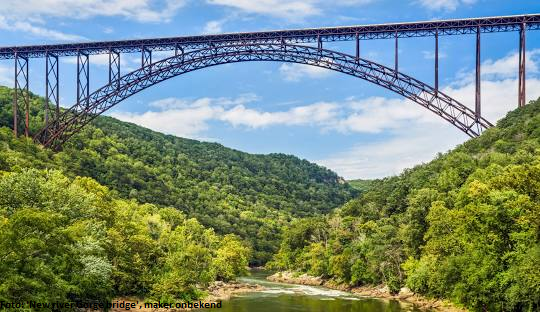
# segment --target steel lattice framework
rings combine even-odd
[[[476,117],[475,112],[445,94],[418,80],[387,67],[364,59],[357,60],[354,56],[328,50],[305,46],[293,45],[265,44],[254,44],[252,45],[234,45],[203,49],[172,57],[143,67],[120,78],[118,84],[109,84],[91,94],[88,101],[82,102],[65,111],[62,115],[39,134],[38,139],[46,145],[61,144],[72,135],[98,115],[130,96],[165,80],[193,71],[222,64],[252,61],[275,61],[305,64],[329,69],[360,78],[395,92],[419,104],[440,116],[470,136],[476,136],[491,125],[486,119]]]
[[[383,87],[403,96],[433,112],[473,138],[492,125],[481,116],[481,59],[480,46],[481,34],[497,32],[519,32],[518,106],[525,106],[525,37],[526,31],[540,29],[540,14],[402,23],[272,31],[132,40],[28,46],[0,47],[0,59],[15,59],[14,132],[17,136],[19,108],[18,101],[22,100],[26,112],[24,127],[28,136],[28,64],[32,58],[46,58],[46,82],[45,127],[35,136],[36,140],[47,146],[58,148],[70,137],[97,116],[128,97],[160,82],[185,73],[221,64],[257,61],[291,62],[321,67],[351,75]],[[439,90],[439,36],[462,35],[474,34],[476,38],[476,90],[474,111]],[[435,54],[434,67],[434,87],[398,71],[398,39],[413,37],[433,37]],[[77,101],[74,106],[62,112],[59,107],[59,57],[77,56]],[[373,39],[393,39],[395,58],[393,69],[360,57],[360,41]],[[94,92],[90,92],[90,55],[109,54],[108,83]],[[120,60],[123,53],[141,53],[141,68],[122,76]],[[323,43],[332,41],[354,41],[356,49],[354,55],[323,49]],[[153,51],[174,51],[174,56],[154,63],[152,56]]]
[[[303,29],[255,32],[161,38],[67,44],[32,46],[6,47],[0,49],[0,59],[13,59],[15,51],[30,58],[43,58],[47,52],[60,56],[77,56],[79,52],[90,55],[107,54],[112,50],[121,53],[139,53],[144,50],[159,51],[170,51],[181,48],[185,50],[198,49],[219,45],[223,45],[247,43],[285,43],[290,44],[324,42],[381,39],[421,37],[452,35],[476,34],[479,29],[483,33],[519,31],[524,23],[528,31],[540,29],[540,14],[529,15],[507,16],[494,17],[401,23]]]

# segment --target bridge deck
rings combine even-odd
[[[90,55],[105,54],[112,50],[121,53],[141,52],[142,49],[157,51],[168,51],[178,49],[194,49],[226,44],[247,42],[268,43],[284,42],[289,43],[304,43],[336,41],[364,40],[394,38],[422,37],[440,35],[475,34],[479,29],[481,33],[519,31],[521,26],[525,23],[527,31],[540,29],[540,14],[505,16],[418,22],[363,25],[338,27],[287,30],[236,33],[145,39],[60,44],[27,46],[0,47],[0,59],[14,59],[16,52],[20,57],[36,58],[45,57],[47,53],[59,56],[73,56],[82,53]]]

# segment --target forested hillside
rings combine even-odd
[[[384,283],[394,292],[407,285],[414,291],[431,297],[446,298],[477,311],[540,311],[540,100],[510,113],[492,129],[428,163],[405,171],[401,175],[371,182],[369,188],[358,198],[349,202],[328,216],[296,220],[285,232],[281,248],[271,265],[277,269],[299,270],[352,286]]]
[[[251,264],[264,264],[277,249],[282,226],[294,217],[311,216],[329,212],[352,198],[357,192],[331,171],[295,157],[281,154],[253,155],[230,149],[215,143],[207,143],[166,135],[107,117],[99,117],[79,134],[72,138],[59,154],[39,148],[28,141],[13,139],[8,128],[12,121],[12,89],[0,86],[0,127],[5,126],[1,131],[0,170],[17,171],[22,168],[53,169],[60,170],[69,177],[90,177],[114,191],[122,198],[135,199],[139,202],[174,207],[221,234],[234,233],[250,241],[254,251]],[[31,118],[32,132],[38,131],[43,119],[43,98],[31,95]]]
[[[394,292],[405,286],[420,294],[436,298],[446,298],[476,311],[535,311],[540,309],[540,100],[508,114],[496,127],[427,163],[404,171],[401,175],[373,181],[352,181],[355,189],[328,170],[294,157],[280,154],[250,155],[218,145],[168,136],[102,116],[70,141],[61,152],[54,153],[22,138],[14,139],[9,127],[0,128],[0,273],[4,278],[0,284],[0,300],[40,295],[44,301],[72,296],[101,299],[123,294],[186,299],[200,297],[205,285],[216,279],[231,279],[242,273],[245,263],[263,264],[273,256],[269,268],[307,272],[351,286],[385,284]],[[11,123],[11,89],[0,87],[0,127]],[[40,125],[43,99],[32,96],[32,125]]]
[[[0,300],[4,302],[65,302],[71,300],[107,303],[117,296],[137,296],[170,302],[176,300],[193,300],[203,296],[207,286],[216,279],[228,281],[245,272],[251,250],[235,235],[218,236],[212,229],[205,228],[195,219],[189,219],[181,212],[173,208],[160,208],[151,204],[140,205],[135,202],[119,199],[105,187],[87,177],[68,178],[58,171],[50,170],[22,169],[13,166],[13,172],[0,171]]]
[[[61,151],[56,153],[37,145],[30,139],[14,138],[9,126],[12,119],[12,89],[0,87],[0,277],[0,300],[23,302],[27,300],[50,302],[73,300],[108,302],[115,296],[132,296],[165,301],[192,300],[204,297],[206,287],[214,280],[228,281],[246,273],[247,264],[263,264],[277,251],[282,230],[294,217],[325,214],[353,197],[356,191],[331,171],[295,157],[280,154],[252,155],[226,148],[218,144],[201,142],[164,135],[107,117],[101,117],[70,141]],[[43,120],[43,98],[31,95],[31,133],[37,131]]]
[[[347,181],[353,188],[359,191],[360,191],[360,193],[367,191],[373,184],[373,180],[369,180],[357,179],[355,180],[351,180]]]

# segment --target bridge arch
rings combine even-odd
[[[431,111],[472,137],[476,137],[484,130],[492,126],[490,122],[480,116],[476,116],[475,112],[449,96],[414,78],[375,62],[334,51],[310,46],[268,43],[264,44],[247,43],[241,44],[210,47],[173,56],[137,69],[102,87],[94,92],[86,99],[68,109],[44,128],[35,136],[36,140],[47,146],[57,148],[74,134],[96,117],[127,98],[143,90],[168,79],[193,71],[223,64],[256,61],[277,61],[303,64],[325,68],[360,78],[390,90],[414,102]]]

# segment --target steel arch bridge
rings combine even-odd
[[[15,91],[13,104],[14,134],[18,134],[19,103],[24,104],[25,116],[24,123],[25,135],[29,135],[29,115],[28,68],[30,58],[45,58],[45,73],[46,99],[44,107],[45,115],[45,125],[33,138],[47,147],[60,148],[65,141],[96,117],[128,97],[165,80],[190,72],[222,64],[243,62],[270,61],[298,63],[325,68],[360,78],[394,92],[414,102],[431,111],[471,137],[475,137],[493,125],[481,115],[480,86],[480,37],[483,32],[519,32],[518,106],[525,106],[525,31],[540,29],[540,14],[424,22],[292,30],[136,40],[0,48],[0,59],[15,59]],[[474,109],[469,108],[439,90],[438,75],[438,38],[442,35],[461,35],[476,34],[476,92]],[[434,87],[399,71],[398,53],[398,38],[434,36]],[[77,101],[72,107],[60,111],[59,100],[59,57],[77,56]],[[385,39],[395,39],[395,60],[393,68],[367,60],[360,55],[360,40]],[[107,84],[90,94],[89,55],[109,54],[109,79]],[[141,67],[122,76],[120,69],[120,58],[122,53],[141,53]],[[323,41],[355,41],[355,54],[351,55],[323,48]],[[156,62],[152,61],[152,51],[175,51],[173,56]]]

